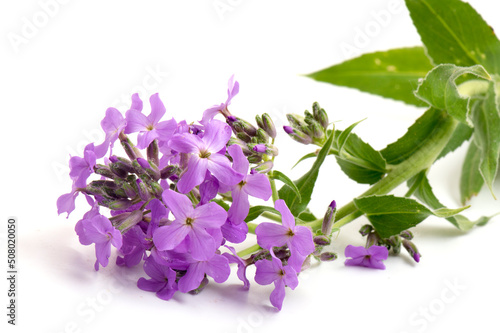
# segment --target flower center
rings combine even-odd
[[[150,131],[154,129],[154,127],[151,123],[151,125],[149,125],[145,128],[149,131]]]
[[[194,224],[194,219],[189,217],[187,218],[186,219],[185,224],[189,226],[192,226],[193,222]]]
[[[241,181],[237,186],[239,186],[241,188],[247,183],[245,181]]]
[[[210,152],[206,151],[200,151],[199,156],[201,158],[208,158],[211,154]]]
[[[294,235],[294,233],[292,229],[288,229],[287,235],[290,237],[293,237]]]

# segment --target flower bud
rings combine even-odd
[[[401,250],[401,237],[399,236],[392,236],[388,239],[386,239],[387,243],[390,245],[391,245],[393,253],[395,254],[399,254]]]
[[[262,116],[262,120],[263,124],[262,129],[264,129],[269,136],[274,139],[276,136],[276,129],[271,117],[266,113],[265,112]]]
[[[313,137],[319,139],[323,138],[325,134],[323,127],[316,121],[315,121],[311,123],[309,127],[311,129]]]
[[[125,199],[118,199],[120,200],[101,201],[100,204],[111,209],[112,210],[124,210],[132,206],[134,203],[133,201]]]
[[[120,214],[110,218],[110,220],[115,228],[119,230],[123,233],[124,233],[132,228],[137,224],[142,221],[143,216],[143,212],[140,210],[133,210],[135,211]]]
[[[316,102],[314,102],[312,107],[313,109],[313,116],[315,120],[319,122],[322,127],[326,129],[328,127],[329,123],[328,115],[327,114],[324,109],[320,108],[319,104]]]
[[[132,146],[128,140],[120,140],[121,144],[128,157],[132,160],[134,160],[138,157],[135,151]]]
[[[159,153],[158,140],[156,139],[154,139],[149,145],[147,148],[147,159],[153,163],[157,166],[159,165]]]
[[[152,191],[154,196],[159,199],[161,198],[163,191],[163,187],[162,189],[161,185],[156,182],[151,182],[150,185]]]
[[[256,138],[258,142],[262,142],[267,143],[269,141],[269,137],[268,133],[261,128],[258,128],[256,134]]]
[[[289,126],[284,126],[283,128],[288,135],[293,139],[298,142],[306,145],[312,143],[312,138],[308,135]]]
[[[236,135],[236,137],[242,141],[247,142],[245,143],[251,142],[251,138],[247,133],[243,132],[237,132]]]
[[[406,230],[402,232],[401,231],[400,236],[403,238],[409,240],[413,239],[413,235],[411,231],[407,230]]]
[[[258,126],[259,127],[262,129],[264,129],[264,124],[262,118],[262,116],[258,115],[256,115],[255,119]]]
[[[110,163],[109,166],[111,172],[120,178],[124,179],[127,177],[128,173],[126,169],[122,167],[122,165],[118,162],[116,163]]]
[[[374,245],[378,245],[380,240],[380,236],[375,232],[371,232],[373,233],[368,234],[366,242],[366,248],[368,248]]]
[[[369,234],[373,231],[373,227],[371,225],[367,224],[365,225],[363,225],[359,231],[359,233],[363,236],[365,236]]]
[[[138,193],[142,201],[147,201],[151,199],[151,194],[148,189],[146,184],[140,179],[137,179],[136,182],[138,189]]]
[[[179,171],[178,170],[177,166],[173,165],[169,165],[165,167],[160,171],[160,178],[162,179],[166,179],[175,174]]]
[[[318,235],[313,238],[314,243],[317,245],[322,246],[326,246],[331,244],[330,238],[324,235]]]
[[[324,217],[321,230],[323,234],[329,236],[331,233],[334,220],[336,212],[336,202],[337,201],[333,200],[328,207]]]
[[[122,188],[125,192],[128,197],[129,198],[133,199],[134,198],[138,195],[137,194],[133,187],[129,184],[129,183],[125,182],[122,184]]]
[[[339,256],[335,253],[331,252],[322,252],[320,256],[320,260],[325,262],[332,261],[336,260],[338,257]]]
[[[404,247],[416,262],[419,262],[420,260],[421,255],[418,250],[415,244],[412,242],[406,239],[403,239],[403,245]]]
[[[232,116],[227,118],[227,121],[233,130],[234,133],[238,133],[243,132],[250,136],[251,137],[255,136],[257,130],[253,125],[246,121],[240,118]]]
[[[113,179],[117,176],[110,170],[109,166],[104,165],[100,164],[96,164],[94,167],[94,171],[95,173],[103,176],[109,178]]]
[[[265,174],[272,170],[273,166],[273,162],[271,161],[266,161],[252,168],[250,172],[251,174],[260,173]]]

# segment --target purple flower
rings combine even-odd
[[[273,247],[280,247],[286,244],[291,252],[289,263],[298,273],[300,270],[305,258],[315,250],[315,247],[310,229],[304,226],[296,226],[294,217],[282,199],[275,201],[275,209],[281,213],[282,217],[282,225],[274,223],[266,222],[259,224],[255,231],[257,238],[257,243],[262,247],[269,250]]]
[[[232,243],[241,243],[245,240],[248,233],[248,225],[245,223],[233,224],[230,219],[227,219],[226,223],[222,226],[221,230],[223,235],[226,240]]]
[[[120,133],[124,130],[126,126],[126,122],[120,111],[115,108],[111,108],[106,109],[106,114],[105,118],[101,122],[101,126],[105,133],[105,138],[104,142],[95,148],[95,153],[97,158],[100,158],[104,156],[109,148],[111,147],[110,155],[111,154],[114,143],[118,138]],[[134,102],[134,97],[132,100],[132,108],[137,107]]]
[[[155,292],[158,298],[165,300],[171,299],[177,290],[176,276],[176,272],[169,267],[158,263],[150,256],[145,262],[143,267],[146,274],[152,278],[150,279],[140,278],[137,283],[137,285],[141,290]]]
[[[388,249],[383,246],[372,245],[368,249],[362,246],[358,246],[348,245],[345,249],[345,257],[352,257],[344,262],[346,266],[362,266],[370,268],[379,269],[385,269],[385,265],[381,261],[388,259]]]
[[[155,245],[160,251],[173,250],[187,238],[189,241],[189,248],[194,259],[199,260],[208,260],[214,255],[215,251],[218,247],[214,238],[209,232],[214,229],[220,233],[220,228],[226,220],[227,214],[225,210],[217,204],[213,202],[194,208],[190,200],[184,195],[175,192],[171,190],[167,190],[163,192],[163,201],[174,215],[175,219],[171,224],[157,228],[153,235],[153,240]]]
[[[228,217],[231,222],[236,225],[242,223],[248,214],[250,206],[248,196],[250,195],[267,201],[271,197],[272,192],[269,180],[266,175],[257,173],[255,174],[248,174],[249,165],[249,161],[244,155],[242,149],[239,145],[231,145],[228,149],[228,151],[233,160],[233,168],[238,172],[245,175],[241,182],[234,186],[231,191],[232,197],[232,204],[228,212]]]
[[[192,190],[196,186],[200,184],[204,181],[207,170],[211,172],[219,181],[230,186],[235,185],[243,179],[243,175],[235,171],[231,166],[229,161],[223,154],[218,153],[224,149],[231,136],[231,130],[228,125],[218,120],[213,120],[205,128],[205,132],[202,138],[197,135],[186,133],[178,134],[174,135],[170,141],[171,148],[179,152],[189,154],[189,158],[186,172],[182,175],[177,184],[178,190],[182,193],[186,193]]]
[[[238,94],[239,90],[239,85],[238,81],[234,81],[234,75],[232,75],[228,82],[228,97],[225,103],[221,103],[220,105],[215,105],[208,109],[204,111],[202,119],[200,122],[201,124],[206,125],[214,118],[217,113],[223,113],[226,117],[230,115],[227,109],[231,102],[232,98]]]
[[[122,245],[122,234],[113,227],[109,219],[102,215],[96,215],[92,217],[80,220],[75,227],[75,231],[77,232],[81,245],[88,245],[95,243],[96,258],[97,259],[94,266],[96,271],[99,270],[99,264],[105,267],[107,266],[109,257],[111,253],[111,244],[118,249],[120,249]]]
[[[84,156],[83,158],[76,156],[71,157],[69,161],[70,172],[69,174],[76,188],[81,188],[86,187],[86,182],[88,177],[93,173],[93,169],[96,163],[96,155],[94,151],[94,144],[90,142],[84,149]]]
[[[280,310],[281,310],[283,301],[285,296],[285,286],[289,286],[292,290],[296,288],[298,284],[297,272],[289,265],[285,266],[284,267],[280,259],[276,258],[272,250],[270,252],[272,256],[271,261],[267,260],[260,260],[255,263],[256,268],[255,281],[261,285],[267,285],[274,282],[275,288],[269,297],[272,305]]]
[[[226,281],[230,274],[230,269],[228,259],[222,255],[214,254],[208,260],[197,260],[188,255],[185,260],[189,265],[185,274],[178,282],[179,291],[185,293],[197,289],[202,282],[206,274],[210,276],[218,283],[222,283]]]
[[[131,105],[139,109],[130,109],[126,114],[126,119],[127,123],[125,129],[125,134],[139,132],[137,148],[141,149],[145,149],[154,139],[158,139],[162,141],[168,141],[174,132],[177,126],[177,122],[173,119],[166,121],[159,122],[166,111],[164,106],[157,93],[150,97],[151,113],[147,116],[141,113],[142,109],[142,100],[139,104],[140,99],[137,93],[132,96],[136,101]]]

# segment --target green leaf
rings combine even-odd
[[[414,124],[410,126],[405,134],[395,142],[390,144],[380,152],[387,162],[387,163],[395,165],[402,162],[411,156],[423,146],[428,140],[428,138],[432,137],[432,133],[440,130],[442,124],[446,122],[446,114],[432,107],[424,113],[421,117],[416,120]]]
[[[477,65],[469,67],[458,67],[452,64],[443,64],[437,66],[429,72],[425,78],[419,85],[415,94],[416,96],[435,108],[447,111],[452,116],[462,122],[472,126],[469,116],[470,109],[469,105],[470,101],[470,96],[462,96],[459,92],[455,82],[457,78],[465,74],[472,74],[476,76],[487,80],[492,79],[481,65]]]
[[[365,54],[357,58],[352,59],[339,64],[308,75],[315,80],[358,89],[362,91],[401,101],[411,105],[424,106],[425,104],[415,97],[413,92],[417,85],[419,79],[424,77],[428,71],[433,68],[422,47],[413,47],[411,48],[405,48],[393,49],[388,51]]]
[[[467,151],[462,168],[461,176],[460,181],[460,195],[462,204],[464,204],[474,196],[478,194],[482,187],[484,183],[484,181],[479,171],[479,166],[481,159],[481,152],[477,146],[475,138],[473,139],[470,144]]]
[[[339,155],[343,153],[344,149],[344,145],[345,145],[354,127],[364,120],[364,119],[352,124],[347,128],[339,133],[338,138],[337,136],[334,145],[336,145]]]
[[[269,173],[269,176],[274,179],[276,179],[282,181],[285,185],[289,186],[298,197],[298,200],[301,201],[301,195],[298,188],[297,187],[293,181],[287,176],[281,172],[276,170],[273,170],[273,171]]]
[[[289,186],[285,185],[278,191],[279,197],[284,200],[287,205],[294,216],[298,216],[301,212],[305,210],[311,199],[311,197],[319,171],[319,170],[330,150],[334,140],[334,131],[331,131],[325,143],[318,154],[318,155],[310,170],[299,179],[294,182],[300,194],[300,198]]]
[[[458,123],[458,124],[452,136],[447,144],[441,152],[437,159],[439,159],[445,156],[449,153],[452,152],[458,148],[466,141],[470,139],[474,130],[474,129],[462,123]]]
[[[443,209],[433,212],[413,199],[397,197],[390,195],[382,196],[369,196],[353,200],[359,210],[366,215],[369,220],[382,238],[387,238],[391,236],[396,235],[405,230],[415,226],[431,215],[449,217],[463,210],[463,208],[454,210],[448,209]]]
[[[452,63],[461,66],[483,65],[489,73],[500,73],[500,43],[492,29],[468,3],[457,0],[405,0],[414,24],[426,48],[427,54],[432,60],[434,64]]]
[[[355,133],[350,133],[349,135],[343,144],[340,153],[336,155],[337,162],[344,173],[349,177],[359,183],[368,184],[373,184],[382,178],[386,172],[386,162],[379,151],[377,151],[358,137]],[[335,137],[339,138],[343,136],[343,131],[335,130]],[[333,148],[339,150],[338,141],[336,138]]]
[[[500,155],[500,114],[498,106],[498,101],[500,100],[499,89],[499,81],[491,82],[486,98],[478,101],[474,104],[472,114],[472,119],[474,126],[474,136],[478,147],[480,151],[480,156],[479,171],[485,182],[488,186],[493,196],[494,195],[492,186],[498,170],[498,162]]]
[[[292,167],[292,169],[296,166],[301,162],[307,159],[311,158],[316,157],[319,152],[319,150],[316,152],[309,153],[305,155],[296,162]]]
[[[254,207],[250,207],[249,212],[246,218],[245,217],[245,222],[249,222],[254,220],[259,217],[259,216],[265,212],[270,212],[276,214],[277,216],[281,216],[279,212],[275,209],[271,207],[265,206],[252,206]]]
[[[303,221],[306,222],[311,222],[317,220],[317,218],[312,213],[309,209],[307,209],[305,210],[299,214],[298,218]]]

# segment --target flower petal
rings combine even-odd
[[[255,264],[256,268],[255,279],[256,283],[262,285],[266,285],[270,284],[279,278],[278,272],[273,262],[269,260],[264,259],[256,262]]]
[[[177,220],[172,223],[172,224],[160,227],[156,229],[153,235],[153,241],[158,250],[162,251],[167,250],[172,250],[184,240],[188,234],[191,228],[183,224],[177,222]]]
[[[348,245],[345,249],[345,256],[348,257],[354,258],[363,257],[369,254],[366,249],[362,246],[358,246]]]
[[[193,211],[192,203],[187,196],[168,189],[168,190],[163,191],[162,195],[163,201],[171,211],[175,218],[179,220],[185,220],[186,217],[191,215]]]
[[[368,254],[370,254],[370,256],[376,260],[386,260],[388,257],[388,250],[385,246],[381,246],[373,245],[371,247],[367,249]]]
[[[135,110],[139,111],[142,111],[143,107],[143,103],[141,99],[140,98],[138,93],[134,93],[131,98],[132,102],[131,103],[131,108],[129,108]]]
[[[289,238],[288,231],[289,229],[281,225],[275,223],[265,222],[259,224],[256,228],[255,232],[257,236],[257,242],[262,248],[269,249],[273,247],[278,247],[282,246],[286,244]]]
[[[206,228],[219,228],[225,223],[227,216],[227,212],[220,206],[214,202],[210,202],[204,205],[196,207],[191,217],[195,219],[196,226]]]
[[[170,148],[176,151],[184,153],[193,153],[198,154],[201,148],[205,147],[202,141],[198,136],[188,133],[183,133],[181,134],[177,134],[172,137],[169,141]]]
[[[205,268],[206,264],[203,262],[198,262],[190,265],[185,275],[179,280],[178,285],[179,291],[185,293],[198,288],[204,277],[205,273]]]
[[[191,155],[188,162],[187,170],[180,178],[177,184],[178,191],[182,193],[187,193],[191,191],[194,187],[202,183],[205,177],[205,174],[208,167],[208,163],[207,159],[198,157],[197,155]]]
[[[206,269],[206,274],[212,277],[216,283],[222,283],[226,281],[230,274],[230,269],[228,259],[221,255],[215,255],[207,262]]]
[[[271,187],[269,179],[266,175],[257,173],[253,174],[247,175],[245,180],[244,191],[250,195],[267,201],[271,197],[272,193]]]
[[[159,93],[157,93],[150,96],[151,113],[150,114],[147,118],[148,118],[150,124],[152,124],[156,125],[161,119],[165,113],[166,111],[165,107],[163,103],[159,97]]]
[[[204,261],[209,259],[214,256],[215,251],[217,247],[214,239],[202,228],[198,228],[194,227],[189,234],[190,246],[191,254],[194,260],[199,260]]]
[[[232,193],[232,202],[231,206],[228,211],[228,217],[233,224],[237,225],[243,222],[247,216],[249,212],[249,208],[250,206],[248,198],[248,194],[243,191],[238,185],[233,189]]]
[[[224,225],[221,228],[224,238],[228,241],[232,243],[238,244],[243,242],[245,240],[248,233],[248,225],[245,223],[241,223],[237,225],[234,224],[228,219]]]
[[[293,229],[295,226],[295,219],[283,199],[280,199],[275,202],[275,209],[279,211],[281,213],[282,219],[282,225],[288,228]]]
[[[248,172],[249,166],[249,162],[248,160],[243,153],[242,149],[239,145],[235,144],[233,144],[227,148],[228,154],[232,157],[233,161],[233,169],[240,173],[245,174],[249,173]]]
[[[205,126],[205,131],[204,135],[202,139],[205,144],[206,149],[211,153],[216,153],[225,147],[231,136],[232,132],[230,127],[225,123],[218,120],[213,120]]]
[[[315,250],[315,246],[313,240],[312,233],[310,229],[304,226],[296,226],[294,229],[294,235],[291,239],[290,244],[291,242],[291,249],[296,250],[301,254],[305,256],[309,255]]]
[[[142,277],[137,281],[137,287],[140,289],[145,291],[156,292],[160,290],[166,286],[166,282],[165,281],[161,282],[156,280],[150,279],[146,279]]]
[[[158,138],[158,134],[156,130],[152,129],[154,130],[146,130],[139,133],[137,139],[137,148],[140,149],[146,149],[154,139]]]
[[[283,309],[282,308],[283,301],[285,296],[285,285],[283,281],[282,280],[279,280],[275,281],[275,289],[271,292],[270,297],[271,304],[279,310]]]
[[[244,176],[243,174],[239,173],[232,168],[228,159],[224,155],[215,153],[210,155],[208,158],[203,160],[208,160],[207,168],[219,181],[225,184],[230,186],[238,184],[242,180]]]
[[[139,111],[137,110],[131,109],[126,112],[126,120],[127,124],[125,128],[125,133],[128,134],[147,130],[147,128],[150,124],[149,121],[146,116]]]

